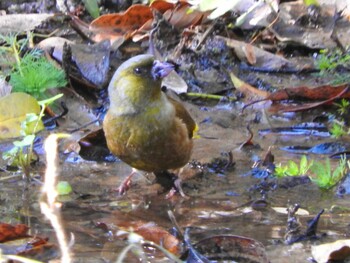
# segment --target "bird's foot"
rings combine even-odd
[[[130,189],[131,183],[131,177],[133,176],[129,175],[120,185],[117,190],[119,194],[119,195],[123,195]]]
[[[126,192],[130,189],[132,181],[131,180],[134,175],[135,175],[136,171],[137,170],[133,170],[127,178],[125,178],[118,188],[117,191],[120,194],[118,195],[122,195],[126,194]]]
[[[184,198],[188,198],[184,192],[181,185],[181,180],[182,179],[178,178],[174,180],[173,185],[174,185],[166,195],[166,199],[169,199],[173,197],[177,192]]]
[[[166,196],[166,200],[172,197],[177,193],[178,193],[183,197],[187,197],[184,192],[181,185],[182,182],[180,178],[175,174],[168,171],[164,171],[160,172],[154,173],[156,177],[156,182],[160,184],[165,190],[166,191],[170,189],[170,190]]]
[[[181,185],[182,181],[180,178],[177,178],[174,182],[174,186],[178,192],[179,192],[182,197],[187,197],[184,192]]]
[[[178,190],[174,187],[173,186],[167,194],[166,193],[165,199],[170,199],[176,195],[177,191]]]

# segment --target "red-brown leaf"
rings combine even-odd
[[[336,96],[344,90],[348,86],[345,84],[337,86],[332,86],[328,85],[311,88],[306,86],[285,88],[272,93],[265,98],[268,100],[276,101],[283,100],[301,99],[310,100],[326,100]],[[350,98],[350,92],[348,92],[344,94],[343,93],[342,98]]]
[[[9,224],[3,223],[1,223],[0,226],[0,242],[4,242],[22,237],[24,237],[28,236],[27,233],[29,227],[24,224],[19,224],[14,226]]]
[[[94,32],[95,36],[92,38],[97,42],[106,39],[115,40],[122,37],[127,38],[131,36],[133,32],[143,26],[148,20],[153,19],[153,15],[149,6],[139,4],[135,4],[128,9],[123,13],[119,13],[109,14],[103,15],[93,21],[90,25],[90,30]]]

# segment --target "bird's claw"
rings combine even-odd
[[[135,173],[131,173],[120,185],[117,190],[119,194],[119,195],[123,195],[126,194],[126,193],[130,188],[132,182],[131,179],[134,174]]]
[[[169,199],[173,197],[177,192],[184,198],[188,198],[185,193],[184,193],[182,188],[181,183],[182,182],[180,178],[177,178],[174,182],[174,187],[172,187],[168,193],[167,192],[166,199]]]

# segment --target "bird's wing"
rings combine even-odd
[[[198,126],[186,109],[181,103],[172,98],[168,96],[169,101],[172,103],[175,108],[176,112],[176,116],[182,120],[185,124],[187,128],[189,137],[190,138],[194,137],[195,134],[198,129]]]

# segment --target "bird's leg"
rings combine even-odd
[[[135,168],[132,168],[132,172],[127,176],[120,185],[117,190],[119,194],[119,195],[123,195],[130,189],[131,181],[132,177],[138,172]]]
[[[177,192],[183,197],[187,197],[184,192],[181,185],[182,181],[180,177],[178,176],[182,173],[183,169],[182,167],[174,172],[175,174],[175,180],[173,182],[173,186],[170,190],[168,194],[166,196],[167,199],[170,198]]]
[[[174,186],[177,191],[179,192],[182,197],[187,197],[183,191],[181,184],[182,182],[181,178],[178,177],[174,182]]]
[[[166,196],[167,199],[170,198],[178,192],[183,197],[187,197],[182,189],[181,184],[182,180],[179,176],[183,170],[184,169],[180,168],[182,169],[172,170],[172,172],[166,171],[154,172],[154,173],[156,177],[156,182],[163,186],[166,191],[169,190],[168,194]]]
[[[179,178],[178,178],[174,180],[173,185],[173,186],[170,190],[166,195],[166,199],[169,199],[174,196],[177,192],[184,198],[188,198],[183,191],[181,184],[182,180]]]

